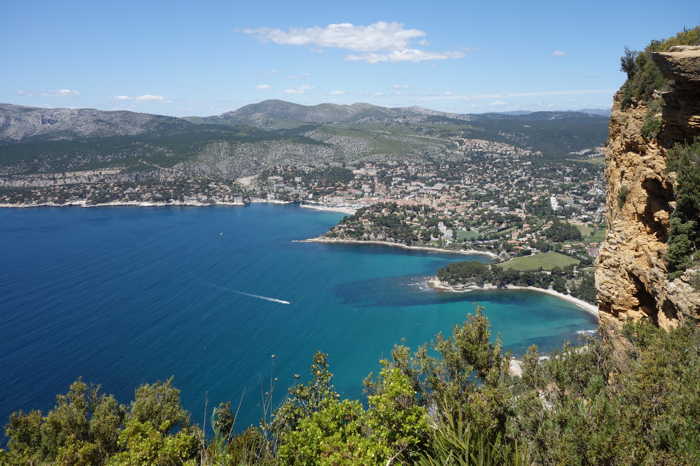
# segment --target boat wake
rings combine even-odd
[[[257,295],[236,290],[229,290],[231,291],[238,294],[267,301],[276,303],[289,305],[291,302],[286,300],[258,295]]]
[[[217,285],[216,284],[203,282],[207,286],[218,289],[234,293],[249,297],[263,300],[280,304],[290,305],[292,303],[286,300],[249,293]]]

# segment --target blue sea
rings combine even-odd
[[[0,418],[4,424],[12,410],[48,409],[75,378],[97,383],[125,403],[139,384],[173,377],[186,406],[200,422],[206,407],[228,400],[240,406],[238,429],[257,422],[263,413],[261,401],[272,384],[273,402],[278,403],[299,373],[306,380],[312,355],[317,349],[329,354],[336,389],[346,396],[361,397],[363,377],[379,368],[378,360],[389,357],[393,344],[402,343],[414,347],[431,339],[438,332],[447,333],[479,304],[484,306],[495,336],[500,336],[506,348],[520,354],[533,343],[545,352],[577,338],[577,331],[595,329],[596,318],[555,297],[528,291],[499,291],[458,294],[439,293],[425,286],[426,278],[451,261],[465,260],[465,256],[409,251],[386,247],[293,242],[322,234],[342,218],[342,214],[315,211],[297,207],[259,204],[246,207],[170,208],[66,208],[0,209]]]

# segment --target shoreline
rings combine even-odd
[[[242,202],[218,201],[209,202],[191,201],[158,202],[144,201],[114,201],[92,204],[88,204],[86,200],[72,201],[60,204],[49,202],[32,204],[22,203],[0,203],[0,208],[24,208],[57,207],[81,207],[85,208],[98,207],[124,206],[133,207],[199,207],[222,206],[228,206],[245,207],[248,203]],[[275,200],[255,199],[250,199],[249,204],[258,203],[263,203],[279,205],[288,205],[293,202]]]
[[[484,255],[496,259],[499,257],[495,254],[488,251],[470,250],[455,250],[426,246],[408,246],[403,244],[386,241],[371,241],[329,238],[320,237],[301,240],[295,240],[295,242],[301,242],[349,244],[364,245],[377,245],[393,247],[409,250],[414,250],[441,253],[465,255]]]
[[[210,203],[205,203],[197,201],[152,202],[148,201],[112,201],[103,203],[89,204],[84,200],[80,201],[74,201],[61,204],[51,203],[53,202],[32,204],[18,204],[0,203],[0,208],[30,208],[53,207],[79,207],[83,208],[102,207],[117,207],[121,206],[130,207],[180,207],[187,206],[192,207],[227,206],[244,206],[247,204],[236,202],[218,201]]]
[[[97,207],[127,206],[132,207],[169,207],[176,206],[198,207],[221,206],[234,206],[243,207],[249,204],[259,204],[290,205],[295,203],[291,201],[271,200],[257,198],[253,198],[247,203],[241,202],[219,201],[208,202],[192,201],[155,202],[151,201],[113,201],[100,203],[90,204],[85,200],[73,201],[59,204],[54,202],[32,203],[0,203],[0,208],[14,208],[23,209],[28,208],[55,207],[80,207],[84,208]],[[298,204],[299,207],[322,211],[326,211],[337,212],[351,215],[355,213],[356,209],[350,207],[317,205],[311,204]]]
[[[310,209],[321,211],[325,211],[343,213],[347,215],[353,215],[356,213],[357,209],[351,207],[335,206],[328,206],[316,204],[299,204],[300,207]]]
[[[493,285],[478,287],[480,286],[469,286],[462,288],[458,288],[445,284],[435,277],[433,277],[426,282],[431,287],[437,290],[446,292],[461,293],[476,291],[489,291],[500,290],[507,291],[511,290],[532,291],[538,292],[550,295],[571,303],[575,305],[582,310],[597,317],[599,312],[597,306],[570,295],[556,291],[557,290],[528,286],[512,285],[508,285],[504,288],[499,288]]]
[[[285,205],[292,204],[292,202],[291,201],[271,200],[259,198],[253,198],[248,201],[252,204],[253,203],[263,203],[281,205]]]

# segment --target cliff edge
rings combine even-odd
[[[677,206],[678,184],[678,171],[687,168],[672,164],[669,158],[680,144],[690,144],[700,136],[700,46],[672,46],[667,51],[646,53],[653,63],[642,63],[646,67],[655,66],[666,82],[661,91],[657,87],[648,98],[630,100],[630,83],[637,69],[628,70],[629,82],[615,95],[606,150],[606,175],[608,187],[606,202],[607,235],[597,260],[596,279],[601,330],[604,336],[616,338],[624,321],[646,319],[665,329],[673,328],[685,321],[700,322],[700,269],[693,256],[685,269],[673,274],[669,262],[669,238],[674,233],[671,219]]]

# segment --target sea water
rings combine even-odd
[[[412,251],[388,247],[293,242],[324,233],[344,215],[289,206],[255,205],[247,207],[139,208],[135,207],[0,209],[0,419],[4,425],[12,410],[48,409],[76,378],[96,383],[125,403],[139,384],[172,378],[181,391],[183,402],[199,423],[216,403],[227,400],[240,407],[238,429],[257,422],[265,412],[262,401],[271,390],[274,408],[299,375],[306,380],[312,356],[318,350],[328,353],[336,389],[345,396],[362,397],[362,379],[371,371],[377,372],[379,359],[389,357],[393,345],[399,343],[414,347],[430,340],[437,332],[448,333],[480,304],[491,321],[493,335],[501,338],[506,348],[520,354],[533,343],[545,352],[580,337],[577,332],[595,329],[595,317],[556,297],[529,291],[489,291],[458,294],[436,292],[426,286],[426,279],[448,262],[466,260],[465,256]],[[487,261],[481,255],[469,259]]]

